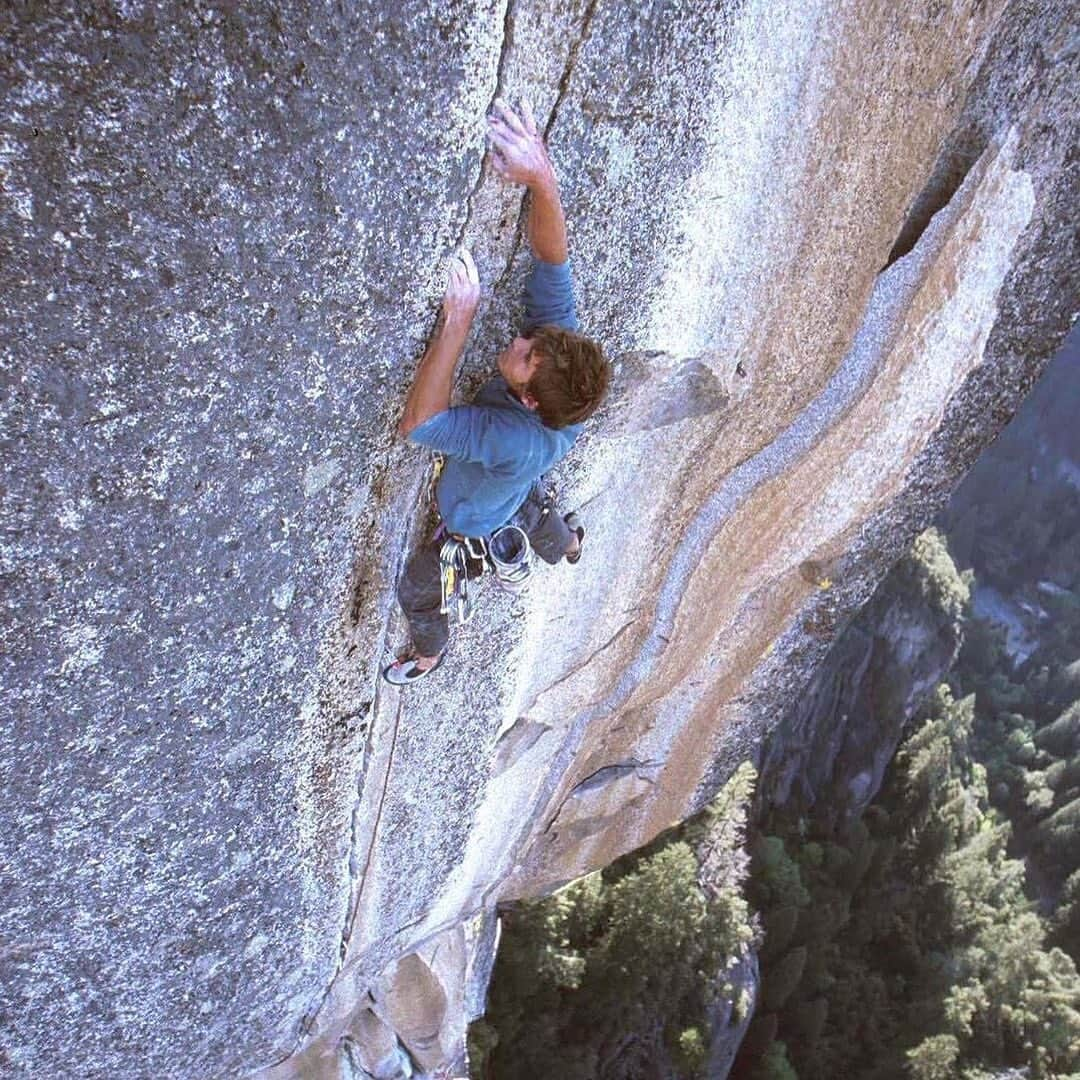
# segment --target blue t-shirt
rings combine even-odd
[[[446,460],[435,492],[440,513],[450,532],[471,536],[486,536],[505,523],[522,504],[536,480],[565,456],[584,427],[580,423],[556,430],[546,426],[535,411],[527,408],[515,397],[500,374],[481,386],[472,404],[450,408],[428,419],[409,434],[410,441],[445,454]],[[525,314],[521,330],[526,334],[539,325],[557,325],[572,330],[579,329],[569,264],[553,264],[535,261],[525,285]]]

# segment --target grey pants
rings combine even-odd
[[[440,611],[441,604],[440,551],[446,536],[439,531],[417,550],[409,560],[398,586],[397,597],[408,622],[413,647],[419,656],[434,656],[445,648],[449,635],[448,617]],[[534,550],[544,561],[554,565],[562,559],[571,541],[572,533],[555,507],[553,497],[539,482],[509,522],[522,528],[526,533]],[[479,577],[483,571],[483,562],[470,560],[469,578]]]

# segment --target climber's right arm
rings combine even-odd
[[[568,256],[566,223],[555,171],[529,105],[523,102],[520,118],[502,99],[495,99],[496,112],[488,117],[492,146],[492,158],[495,169],[504,179],[525,185],[529,190],[528,235],[534,256],[540,261],[551,264],[564,264]]]
[[[520,117],[501,100],[495,102],[497,112],[489,117],[493,165],[504,179],[528,186],[529,202],[527,230],[535,261],[525,282],[522,333],[526,336],[539,325],[554,325],[575,331],[579,329],[573,284],[569,266],[566,223],[555,172],[529,105],[523,102]]]

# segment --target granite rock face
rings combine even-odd
[[[816,669],[836,628],[867,596],[1034,381],[1077,308],[1077,32],[1075,7],[1051,1],[681,0],[660,3],[409,0],[397,3],[52,2],[0,12],[0,263],[2,502],[0,945],[0,1072],[29,1076],[340,1076],[393,1068],[460,1069],[465,1021],[482,1009],[499,900],[537,894],[615,858],[696,809],[755,747]],[[427,460],[393,439],[393,426],[438,305],[448,250],[468,241],[490,291],[460,380],[475,387],[514,328],[524,263],[520,198],[483,169],[484,114],[497,90],[531,97],[563,180],[584,323],[618,362],[617,392],[560,472],[567,506],[583,506],[590,534],[581,565],[542,569],[529,594],[512,600],[482,588],[482,613],[455,636],[446,669],[405,696],[378,686],[377,671],[402,636],[392,586],[426,508]]]

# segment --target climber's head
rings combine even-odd
[[[611,371],[599,345],[582,335],[554,326],[542,326],[533,330],[530,337],[517,337],[499,356],[498,367],[510,387],[526,406],[536,410],[546,426],[557,429],[585,420],[599,405],[610,383]]]

